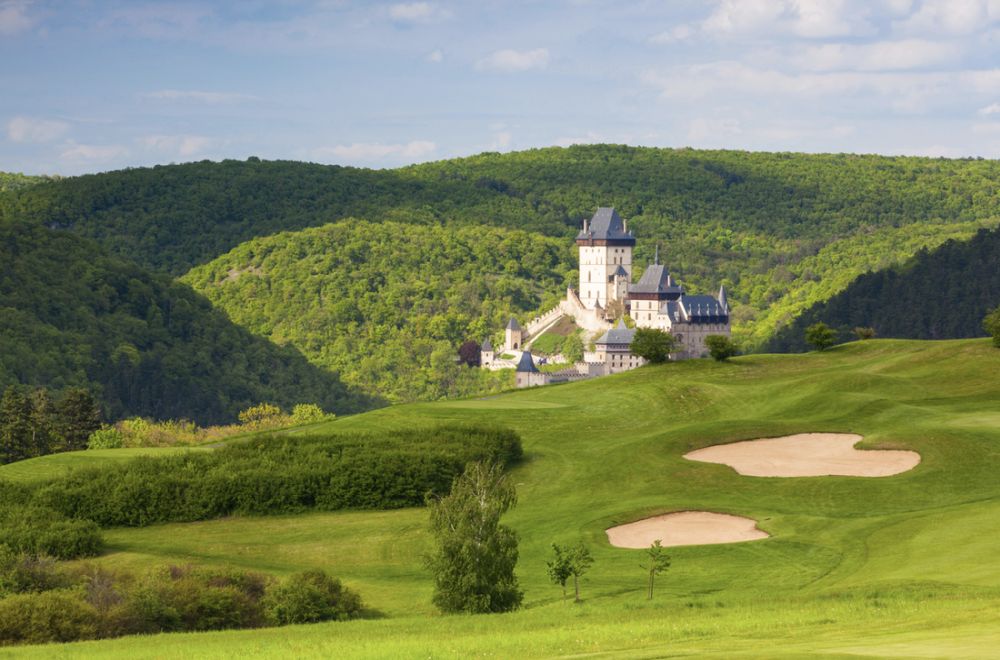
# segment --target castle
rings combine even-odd
[[[645,361],[628,350],[636,330],[626,327],[621,318],[627,314],[638,328],[656,328],[671,333],[680,347],[670,358],[682,359],[706,356],[705,338],[710,335],[730,335],[729,307],[724,287],[720,287],[718,296],[688,295],[659,261],[658,247],[653,265],[648,266],[637,283],[632,283],[632,252],[637,240],[627,227],[627,222],[612,208],[599,208],[591,219],[585,221],[575,240],[579,250],[579,285],[577,290],[568,289],[566,297],[559,305],[534,319],[523,329],[514,318],[508,323],[501,355],[497,355],[488,339],[482,344],[481,365],[490,369],[515,368],[518,388],[588,378],[631,369],[642,365]],[[594,349],[585,353],[583,361],[558,372],[540,372],[530,352],[531,343],[567,315],[584,331],[584,343],[593,338]]]

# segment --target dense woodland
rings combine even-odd
[[[280,161],[225,161],[136,169],[74,178],[27,188],[0,201],[0,213],[72,230],[94,238],[119,255],[176,276],[213,259],[245,241],[283,231],[317,226],[348,217],[413,224],[518,228],[569,239],[598,205],[616,205],[642,240],[636,257],[641,264],[649,260],[655,243],[663,243],[665,261],[688,287],[699,292],[714,291],[721,282],[730,287],[732,300],[740,304],[738,333],[750,346],[758,346],[782,323],[839,290],[857,275],[904,260],[922,247],[931,248],[950,238],[964,238],[1000,218],[1000,165],[994,161],[846,155],[819,155],[659,149],[596,145],[478,156],[381,171]],[[879,247],[873,252],[856,250],[859,244]],[[835,276],[836,287],[817,286]],[[795,270],[811,257],[814,263]]]
[[[789,326],[778,333],[768,345],[769,350],[780,352],[808,350],[804,338],[805,327],[821,321],[835,329],[839,342],[853,338],[852,331],[854,327],[872,327],[879,337],[926,339],[961,338],[983,336],[982,320],[988,311],[1000,305],[1000,230],[981,230],[971,241],[949,241],[930,253],[924,249],[905,264],[861,276],[840,293],[810,308]]]
[[[616,205],[640,239],[635,264],[641,270],[660,243],[662,259],[691,292],[706,293],[726,284],[733,306],[734,334],[745,350],[758,349],[807,309],[836,295],[863,273],[885,269],[951,239],[965,239],[1000,222],[1000,163],[986,160],[681,150],[596,145],[477,156],[382,171],[256,159],[160,166],[48,181],[8,174],[0,200],[0,223],[45,227],[54,235],[92,238],[102,247],[74,247],[73,256],[93,250],[96,263],[134,269],[124,282],[157,282],[156,295],[178,296],[212,322],[190,322],[180,341],[199,345],[177,350],[176,322],[140,303],[120,311],[131,321],[119,325],[76,277],[36,278],[52,297],[36,315],[33,294],[2,289],[0,295],[18,297],[0,342],[15,345],[13,357],[0,356],[0,385],[17,381],[59,389],[75,384],[98,388],[112,418],[125,414],[192,417],[204,422],[228,421],[253,398],[284,404],[311,400],[338,412],[367,404],[336,384],[336,374],[374,400],[406,401],[491,391],[508,385],[502,378],[458,368],[453,360],[461,343],[499,329],[509,313],[524,320],[552,303],[575,278],[576,259],[570,239],[597,206]],[[84,332],[56,317],[60,301],[79,299],[96,312]],[[187,288],[145,271],[157,271],[194,286],[239,325],[234,327]],[[327,399],[310,393],[322,378],[334,378]],[[199,384],[227,384],[218,401]],[[145,356],[138,372],[130,345]],[[283,348],[253,339],[242,328]],[[130,373],[114,372],[130,361]]]
[[[457,349],[467,337],[481,339],[503,327],[512,312],[525,319],[525,311],[554,303],[577,274],[567,268],[569,243],[521,231],[482,227],[447,228],[386,222],[372,223],[350,219],[327,226],[250,241],[182,278],[242,327],[278,343],[295,345],[315,364],[339,373],[348,384],[395,401],[459,396],[510,387],[509,373],[472,369],[457,362]]]
[[[128,261],[107,255],[97,244],[72,233],[21,222],[0,223],[0,389],[17,383],[50,388],[56,395],[72,387],[90,387],[102,402],[108,419],[134,415],[162,418],[182,417],[205,423],[235,420],[239,411],[265,400],[290,408],[300,402],[317,402],[326,410],[346,413],[373,404],[368,398],[354,394],[332,373],[315,367],[292,347],[278,347],[240,327],[187,286],[164,275],[153,274]]]

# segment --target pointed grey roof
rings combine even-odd
[[[507,330],[521,331],[522,329],[515,318],[511,317],[506,327]]]
[[[719,291],[718,297],[718,301],[723,308],[728,312],[728,304],[727,295],[724,286],[725,285],[721,285]]]
[[[622,265],[618,265],[615,271],[613,272],[612,277],[621,276],[628,277],[628,272],[624,269]]]
[[[493,351],[493,347],[491,342],[488,337],[481,343],[481,351]]]
[[[613,328],[609,330],[594,343],[599,344],[621,344],[630,345],[635,334],[635,329],[628,328],[625,324],[623,320],[619,320],[619,323]]]
[[[712,296],[704,295],[692,296],[684,295],[679,300],[688,321],[692,323],[728,323],[728,309]]]
[[[591,219],[589,223],[588,231],[581,231],[576,238],[581,239],[612,240],[628,241],[634,244],[635,240],[634,236],[626,231],[624,222],[614,209],[609,207],[600,207]]]
[[[516,372],[537,372],[539,371],[535,365],[530,351],[523,351],[516,368]]]
[[[670,293],[679,294],[683,293],[683,289],[674,280],[664,265],[654,264],[647,267],[638,283],[632,285],[628,288],[630,293],[652,293],[665,294]]]

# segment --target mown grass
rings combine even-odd
[[[330,430],[401,428],[445,422],[499,422],[521,432],[527,459],[513,472],[520,504],[506,519],[521,535],[519,573],[525,592],[525,609],[507,616],[441,617],[429,605],[430,580],[421,563],[429,542],[424,509],[221,520],[107,532],[111,549],[101,563],[135,566],[168,561],[231,564],[279,574],[316,566],[328,569],[358,590],[385,619],[261,631],[162,636],[24,649],[18,653],[119,657],[226,657],[264,655],[379,657],[540,656],[594,654],[654,657],[694,653],[761,656],[804,655],[989,656],[999,645],[1000,541],[995,522],[1000,514],[1000,427],[996,424],[1000,398],[1000,353],[985,340],[926,342],[879,340],[843,346],[821,354],[742,357],[728,364],[696,361],[647,368],[598,380],[516,392],[484,399],[400,406],[340,419],[326,426]],[[739,476],[729,467],[683,460],[684,452],[714,443],[808,431],[856,432],[866,437],[862,447],[905,447],[922,453],[922,463],[912,471],[889,478],[759,478]],[[662,577],[653,603],[646,602],[640,551],[611,548],[603,529],[652,514],[685,509],[704,509],[753,516],[772,538],[749,543],[672,549],[673,567]],[[544,573],[550,543],[587,542],[597,561],[582,582],[584,604],[564,604]],[[65,469],[65,457],[52,470]]]

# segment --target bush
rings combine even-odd
[[[348,508],[387,509],[422,505],[427,493],[447,493],[452,480],[471,461],[483,460],[509,464],[522,457],[520,438],[512,431],[487,427],[446,426],[434,428],[389,432],[378,435],[361,434],[258,437],[209,452],[195,452],[162,458],[142,457],[119,464],[79,470],[37,488],[31,497],[37,506],[54,510],[66,517],[92,520],[103,526],[142,526],[160,522],[201,520],[236,514],[254,515],[298,512],[309,509],[334,510]]]
[[[0,644],[38,644],[52,642],[64,642],[95,638],[98,630],[98,615],[95,609],[80,599],[78,595],[69,591],[47,591],[40,593],[30,593],[14,595],[0,600]]]
[[[295,424],[305,424],[319,422],[328,419],[333,419],[335,415],[325,413],[320,406],[313,404],[298,404],[294,406],[291,416],[291,421]]]
[[[125,447],[125,440],[124,436],[118,428],[111,426],[106,426],[95,431],[88,437],[87,444],[87,449],[115,449]]]
[[[5,546],[11,551],[35,556],[46,555],[60,559],[69,559],[98,555],[103,548],[103,538],[98,524],[86,519],[67,520],[62,514],[52,509],[37,506],[0,508],[0,548]]]
[[[738,352],[737,348],[730,338],[724,335],[709,335],[705,337],[705,345],[708,347],[711,357],[717,361],[724,361],[731,357],[735,356]]]
[[[45,591],[68,585],[64,576],[58,572],[56,561],[52,558],[44,555],[38,556],[15,552],[5,545],[0,545],[0,597],[13,594]]]
[[[269,620],[277,625],[308,623],[332,620],[346,620],[358,616],[363,608],[360,596],[343,586],[339,580],[331,577],[321,570],[312,570],[293,575],[281,585],[270,589],[264,601],[264,606]]]
[[[257,429],[272,428],[280,424],[284,416],[280,408],[272,404],[266,403],[262,403],[241,411],[238,416],[241,423],[245,426],[252,429]]]

